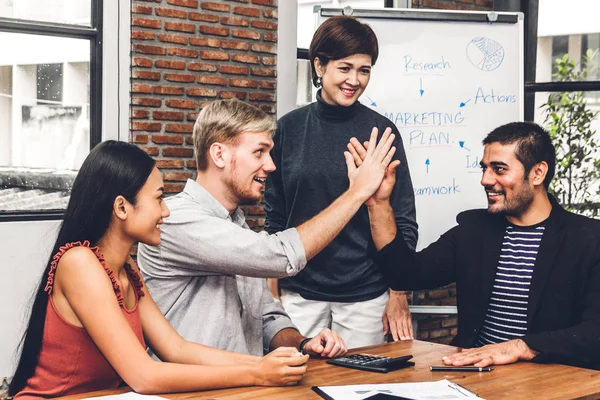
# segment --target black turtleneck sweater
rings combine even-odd
[[[319,92],[317,102],[291,112],[282,117],[278,122],[272,154],[277,170],[269,175],[265,191],[266,229],[271,233],[298,226],[314,216],[328,206],[348,188],[347,168],[343,154],[351,137],[355,137],[362,142],[368,140],[373,127],[377,127],[381,133],[389,126],[396,135],[396,159],[402,160],[397,172],[397,183],[390,199],[398,228],[410,246],[415,247],[417,239],[417,228],[413,189],[401,138],[395,125],[385,117],[357,102],[350,107],[332,106],[322,100]],[[310,300],[344,302],[366,301],[379,296],[389,288],[372,258],[374,252],[367,208],[363,206],[330,245],[309,261],[305,269],[295,276],[280,280],[280,287],[297,293]]]

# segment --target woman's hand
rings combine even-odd
[[[257,363],[255,372],[256,374],[256,385],[265,386],[288,386],[297,384],[301,380],[307,369],[306,363],[309,359],[309,355],[302,355],[297,349],[288,347],[280,347],[265,356]]]

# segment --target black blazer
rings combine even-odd
[[[535,264],[529,293],[528,316],[528,334],[522,338],[530,348],[540,353],[533,361],[561,363],[596,369],[600,369],[600,221],[573,214],[564,210],[551,198],[553,208],[547,223]],[[507,222],[505,216],[490,214],[485,210],[471,210],[459,214],[457,218],[458,225],[441,236],[439,240],[417,253],[409,249],[400,234],[377,254],[375,260],[384,273],[392,290],[417,290],[437,288],[455,282],[457,288],[458,332],[451,344],[460,347],[470,348],[474,346],[483,323],[491,294]]]

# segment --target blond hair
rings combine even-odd
[[[251,105],[233,98],[226,100],[217,100],[204,107],[198,116],[193,129],[193,139],[197,165],[197,170],[205,170],[208,166],[208,153],[211,146],[214,142],[227,143],[234,143],[239,134],[246,132],[257,133],[266,133],[271,137],[275,134],[276,124],[274,119],[262,111]]]

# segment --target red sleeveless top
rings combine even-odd
[[[66,321],[56,310],[51,296],[55,271],[60,259],[65,252],[74,247],[83,246],[90,248],[101,263],[113,285],[116,298],[125,317],[139,340],[142,347],[146,349],[138,307],[139,298],[143,295],[141,278],[129,265],[125,264],[127,274],[136,294],[136,305],[129,311],[123,304],[124,298],[119,285],[112,271],[105,266],[104,258],[97,247],[90,247],[89,241],[65,244],[53,258],[45,289],[49,295],[41,350],[34,374],[27,382],[25,388],[16,395],[14,399],[33,399],[57,397],[93,391],[117,388],[122,384],[122,380],[97,347],[84,328],[78,327]]]

